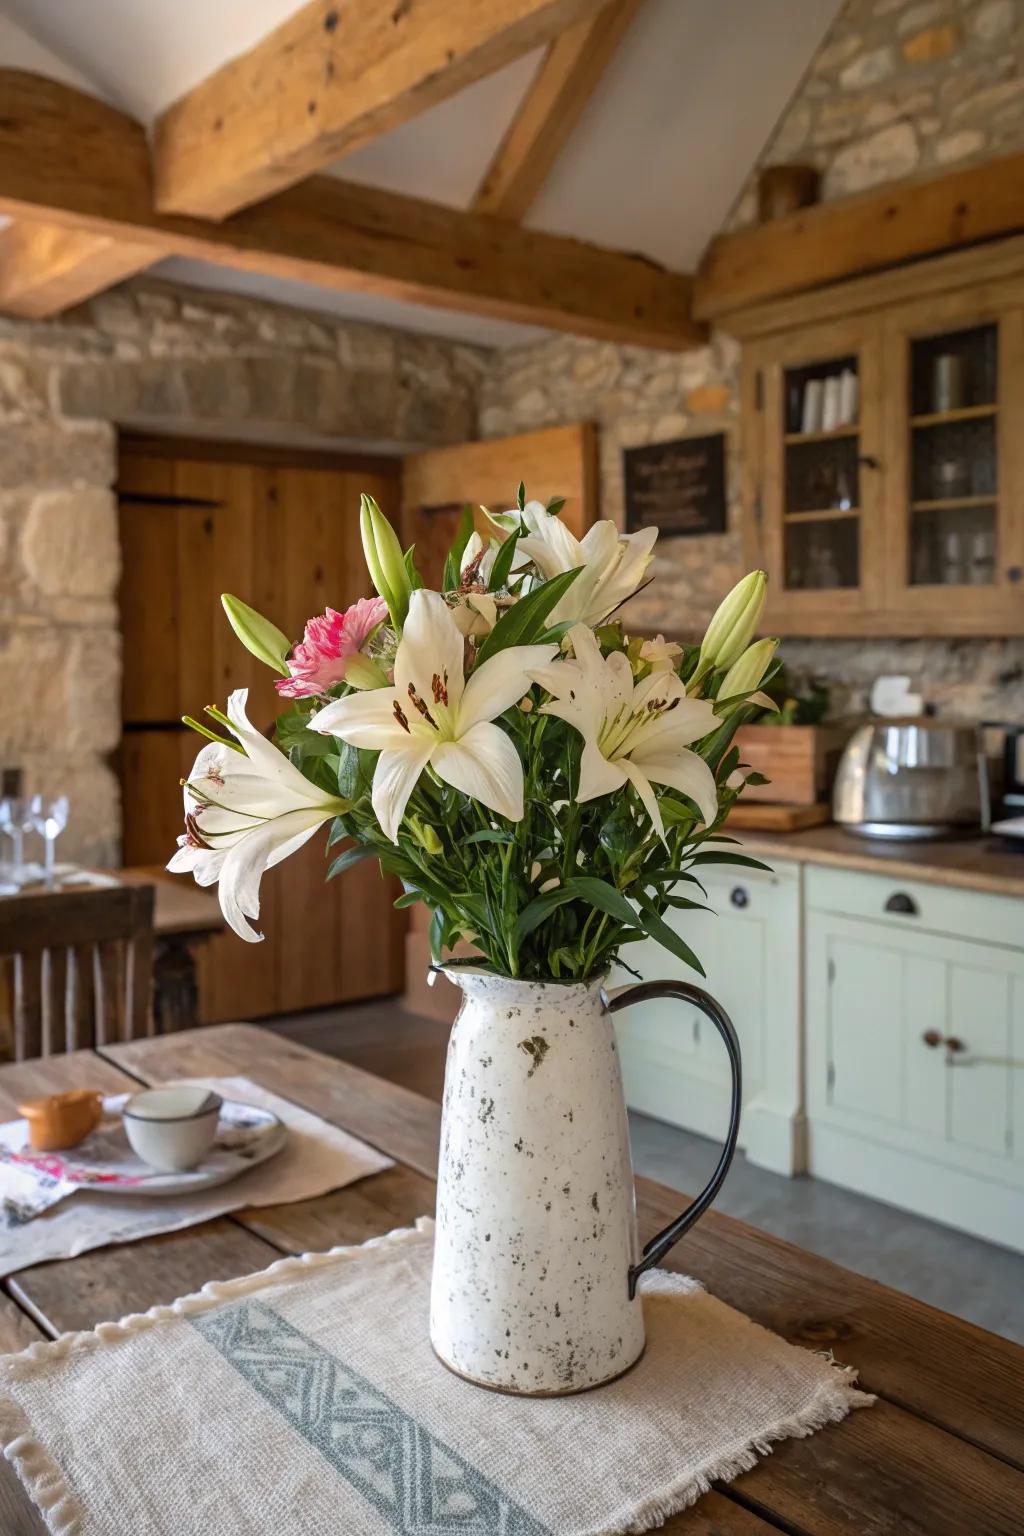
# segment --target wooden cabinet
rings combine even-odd
[[[129,865],[165,864],[182,828],[181,778],[188,774],[201,740],[180,723],[184,712],[201,717],[205,704],[223,705],[233,688],[249,688],[248,714],[253,723],[267,731],[282,706],[270,673],[237,642],[221,610],[220,593],[231,590],[273,619],[288,635],[300,637],[305,620],[329,604],[340,608],[368,591],[358,531],[359,493],[366,489],[395,517],[399,509],[398,466],[380,462],[349,463],[333,456],[275,455],[258,448],[125,442],[121,457],[119,491],[122,552],[123,736],[119,757],[124,823],[124,860]],[[368,862],[325,885],[325,830],[262,880],[260,923],[266,942],[250,946],[228,931],[207,943],[198,956],[202,1022],[252,1018],[397,992],[403,984],[404,915],[392,909],[397,887]]]
[[[773,332],[763,313],[743,352],[744,498],[749,560],[764,564],[771,579],[766,627],[781,634],[1024,634],[1024,444],[1017,424],[1024,418],[1024,279],[1004,279],[908,301],[902,277],[899,302],[880,303],[888,288],[879,281],[833,290],[830,304],[840,318],[793,326],[791,302],[779,307],[786,327]],[[811,296],[819,314],[829,307],[820,296]]]
[[[886,910],[897,886],[886,878],[828,870],[807,871],[806,956],[807,1110],[810,1171],[826,1179],[960,1227],[1004,1245],[1024,1250],[1024,937],[1017,903],[1010,899],[899,883],[899,895],[910,898],[911,912]]]
[[[778,862],[772,874],[740,867],[701,872],[712,912],[673,912],[666,917],[698,955],[708,973],[706,982],[652,940],[626,947],[622,958],[646,980],[678,978],[701,984],[727,1009],[740,1037],[743,1060],[744,1107],[739,1140],[751,1161],[789,1175],[802,1167],[800,996],[800,871],[796,865]],[[701,1013],[679,1002],[661,1000],[626,1009],[615,1016],[627,1101],[631,1108],[720,1140],[727,1126],[731,1075],[719,1035]],[[616,985],[627,984],[632,978],[622,969],[614,977]]]

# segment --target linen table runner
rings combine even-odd
[[[243,1207],[273,1205],[311,1199],[394,1165],[393,1160],[323,1119],[242,1077],[186,1079],[189,1083],[208,1087],[226,1099],[257,1105],[276,1114],[288,1128],[288,1141],[278,1154],[227,1183],[199,1192],[157,1197],[110,1195],[83,1188],[47,1212],[24,1223],[0,1227],[0,1277],[44,1261],[72,1257],[105,1244],[128,1242],[194,1225]]]
[[[197,1296],[0,1360],[0,1441],[56,1536],[256,1536],[309,1536],[330,1531],[352,1536],[595,1536],[648,1529],[697,1499],[713,1480],[734,1478],[783,1437],[807,1435],[873,1400],[853,1387],[853,1373],[783,1341],[680,1276],[655,1271],[641,1282],[649,1344],[641,1361],[619,1381],[577,1397],[522,1399],[485,1392],[451,1375],[433,1356],[427,1335],[433,1224],[426,1222],[357,1247],[283,1260],[258,1275],[206,1286]]]

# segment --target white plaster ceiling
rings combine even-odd
[[[530,226],[644,254],[677,270],[691,270],[722,222],[833,18],[839,0],[647,0],[527,219]],[[0,0],[0,63],[16,64],[84,84],[145,123],[225,60],[252,45],[294,10],[298,0]],[[330,167],[339,176],[466,207],[538,64],[536,53],[477,84]],[[159,267],[162,276],[486,344],[503,345],[537,336],[536,329],[360,294],[349,295],[175,259]]]

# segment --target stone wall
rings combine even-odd
[[[819,167],[824,198],[839,196],[924,170],[1024,148],[1024,0],[847,0],[758,164],[810,161]],[[727,535],[663,541],[652,586],[628,610],[629,621],[639,627],[693,634],[701,630],[717,598],[743,570],[738,501],[738,347],[719,334],[709,347],[679,355],[560,338],[495,354],[482,389],[480,419],[483,436],[589,419],[600,425],[602,515],[621,520],[623,507],[622,448],[723,429],[729,433],[729,522]],[[797,674],[817,673],[831,682],[837,711],[864,708],[869,683],[880,671],[908,671],[942,712],[1024,722],[1024,641],[796,641],[786,640],[786,657]],[[754,172],[728,223],[735,227],[754,217]]]
[[[847,0],[761,157],[729,221],[735,227],[755,218],[755,172],[763,165],[797,162],[816,164],[821,176],[821,197],[827,200],[910,175],[1024,149],[1024,7],[1019,0]]]
[[[70,793],[72,821],[60,845],[60,855],[102,864],[117,861],[120,825],[117,781],[109,762],[120,736],[120,646],[116,594],[120,565],[116,501],[116,425],[135,423],[186,435],[199,428],[226,437],[250,435],[269,441],[344,441],[399,450],[464,440],[475,436],[477,387],[487,354],[469,347],[253,302],[142,281],[104,296],[55,323],[0,322],[0,766],[22,766],[30,790]]]

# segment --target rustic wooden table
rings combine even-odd
[[[662,1529],[696,1536],[1005,1536],[1024,1533],[1024,1349],[713,1211],[677,1248],[671,1264],[698,1277],[714,1294],[799,1345],[833,1350],[839,1360],[859,1367],[862,1384],[879,1395],[877,1404],[809,1438],[785,1442],[750,1472],[709,1494]],[[80,1084],[113,1090],[180,1075],[242,1073],[383,1149],[398,1166],[311,1202],[241,1212],[180,1232],[22,1271],[8,1278],[0,1302],[0,1347],[15,1351],[37,1338],[86,1327],[167,1302],[206,1283],[263,1268],[282,1255],[355,1242],[407,1223],[433,1208],[440,1107],[419,1095],[249,1025],[226,1025],[0,1069],[0,1118],[13,1118],[19,1099]],[[44,1529],[4,1462],[0,1464],[0,1529],[4,1536],[40,1536]],[[680,1208],[679,1195],[641,1179],[637,1199],[642,1235],[650,1235]]]

